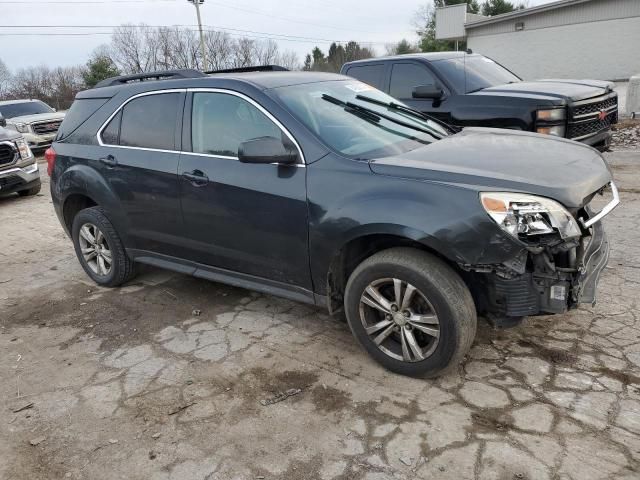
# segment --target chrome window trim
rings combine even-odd
[[[98,130],[96,136],[99,146],[115,148],[168,153],[175,153],[187,155],[208,157],[240,161],[238,157],[192,152],[181,150],[172,150],[107,144],[103,142],[101,136],[103,131],[113,118],[131,101],[140,97],[159,94],[176,93],[219,93],[232,95],[241,98],[251,104],[271,120],[293,143],[297,148],[301,163],[291,164],[285,165],[302,168],[306,168],[306,161],[299,143],[280,121],[275,118],[272,114],[253,99],[241,93],[232,90],[216,88],[183,88],[181,89],[169,89],[145,92],[140,93],[128,98],[106,119]],[[278,163],[271,163],[274,165],[281,165]]]

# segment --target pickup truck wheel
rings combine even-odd
[[[391,371],[409,376],[432,377],[439,375],[449,367],[457,365],[468,351],[475,336],[477,322],[475,305],[468,289],[457,273],[441,260],[428,253],[413,248],[394,248],[377,253],[361,263],[350,276],[345,293],[345,310],[348,322],[354,336],[375,360]]]
[[[77,257],[86,273],[99,285],[107,287],[115,287],[127,282],[134,276],[134,262],[128,257],[120,239],[113,226],[100,207],[92,207],[80,211],[74,219],[72,227],[72,236]]]

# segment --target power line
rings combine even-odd
[[[88,37],[93,36],[98,36],[113,35],[113,31],[107,32],[31,32],[9,33],[0,33],[0,36],[14,36],[18,37],[25,36],[56,37],[73,36],[71,37],[80,36]],[[270,36],[250,35],[239,33],[225,31],[223,32],[233,36],[254,39],[266,40],[285,41],[299,43],[313,44],[317,45],[320,41],[316,40],[308,40],[292,38],[282,38]],[[377,44],[382,45],[386,43],[384,42],[357,41],[360,44],[370,45]],[[206,32],[216,33],[217,32],[221,32],[222,30],[205,29]],[[332,40],[321,40],[321,41],[328,42],[347,43],[342,41]],[[197,32],[197,29],[187,29],[188,31]]]
[[[0,0],[0,4],[20,4],[24,6],[28,6],[34,4],[73,4],[77,5],[88,4],[106,4],[129,3],[146,3],[175,2],[175,0],[83,0],[79,1],[65,0],[36,0],[28,2],[12,0]]]
[[[353,40],[343,40],[315,37],[300,36],[265,32],[212,25],[205,25],[208,32],[223,32],[232,35],[237,35],[246,33],[261,36],[256,38],[266,38],[276,40],[298,41],[307,43],[320,42],[327,42],[346,43]],[[136,29],[165,28],[183,28],[187,27],[187,30],[194,31],[188,27],[196,27],[196,25],[186,24],[178,24],[174,25],[134,25],[130,26],[126,25],[8,25],[0,27],[0,29],[9,28],[21,28],[47,29],[70,28],[76,29],[95,28],[101,29],[110,28],[132,27]],[[42,36],[89,35],[95,34],[98,35],[111,34],[114,32],[52,32],[0,33],[0,35],[9,36],[34,35]],[[384,42],[369,41],[361,40],[354,40],[359,43],[364,44],[383,44]]]
[[[345,30],[356,31],[364,33],[375,33],[377,32],[366,31],[352,28],[338,27],[334,25],[320,24],[276,15],[266,11],[240,7],[237,6],[215,1],[211,1],[208,3],[239,11],[260,15],[268,16],[272,18],[283,20],[291,22],[327,28],[339,30]]]

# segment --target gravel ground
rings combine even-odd
[[[636,120],[626,119],[615,125],[613,131],[613,137],[612,139],[611,150],[618,151],[622,151],[631,150],[635,151],[640,150],[640,120]]]
[[[99,289],[84,275],[52,210],[47,184],[37,198],[0,198],[0,478],[5,479],[314,479],[544,479],[583,480],[640,478],[640,248],[636,234],[640,216],[640,152],[607,153],[621,191],[623,205],[604,220],[612,242],[611,260],[601,279],[600,303],[561,316],[532,318],[516,329],[498,331],[482,322],[471,352],[460,369],[434,381],[405,378],[388,373],[373,363],[356,345],[345,324],[309,306],[149,268],[128,286],[117,289]],[[287,390],[292,395],[278,403],[262,405]]]

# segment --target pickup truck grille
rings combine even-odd
[[[592,135],[609,128],[613,124],[617,123],[617,111],[616,111],[609,114],[602,120],[597,119],[578,123],[569,123],[568,138],[574,139],[580,139]]]
[[[32,124],[32,129],[35,134],[41,135],[53,133],[56,133],[59,127],[63,120],[53,120],[51,121],[41,122]]]
[[[4,143],[0,145],[0,166],[4,166],[13,163],[17,156],[16,150],[9,144]]]
[[[594,99],[590,99],[577,102],[569,106],[570,115],[568,126],[567,137],[574,140],[581,140],[601,132],[610,128],[612,124],[616,123],[618,119],[618,100],[616,92]]]

